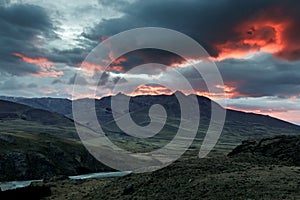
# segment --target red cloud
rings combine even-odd
[[[117,65],[118,65],[127,61],[127,58],[123,57],[119,57],[118,59],[114,60],[112,64]]]
[[[113,62],[105,69],[108,71],[114,71],[121,72],[125,72],[125,70],[123,66],[120,65],[128,60],[126,59],[128,58],[122,57],[117,58],[119,59],[114,59],[113,53],[111,51],[109,55],[111,60],[113,60]]]
[[[95,64],[85,61],[78,65],[78,66],[87,71],[93,72],[96,71],[103,72],[103,66],[99,65],[100,64]],[[122,66],[118,65],[112,65],[108,66],[105,70],[107,71],[111,71],[124,72],[124,68]]]
[[[228,82],[223,85],[217,85],[214,87],[220,89],[220,90],[214,93],[213,92],[197,90],[193,92],[195,94],[199,96],[204,96],[213,99],[217,99],[232,98],[249,97],[250,95],[243,94],[237,91],[237,84],[239,83],[233,82]],[[184,93],[188,94],[187,92]]]
[[[169,95],[173,94],[173,92],[167,88],[163,86],[159,85],[139,85],[135,90],[135,91],[130,94],[131,96],[144,95],[159,95],[163,94],[165,95]]]
[[[238,25],[233,29],[233,35],[235,36],[223,42],[215,43],[214,46],[218,50],[219,54],[217,57],[218,60],[229,58],[241,58],[248,54],[260,51],[273,54],[277,57],[283,59],[292,60],[296,60],[300,59],[300,29],[298,25],[296,20],[291,17],[289,17],[283,9],[279,8],[272,8],[257,16],[256,17],[243,22]]]
[[[27,63],[34,64],[40,67],[40,71],[39,71],[35,74],[32,75],[47,77],[58,77],[63,75],[63,72],[61,71],[57,71],[55,65],[46,58],[43,57],[31,58],[19,53],[13,53],[13,55],[19,57],[22,61]]]
[[[131,96],[144,95],[171,95],[175,92],[163,86],[159,85],[139,85],[135,90],[135,91],[130,94]],[[218,86],[217,84],[216,88],[218,88],[222,89],[227,97],[230,98],[243,97],[247,97],[247,95],[241,94],[238,92],[237,92],[235,87],[234,87],[231,82],[230,85]],[[211,93],[207,91],[193,91],[194,94],[201,96],[205,96],[209,98],[223,98],[225,97],[223,93],[222,92],[218,93]],[[180,91],[187,95],[191,93],[191,91]]]
[[[80,68],[88,71],[93,71],[91,72],[96,71],[103,71],[103,67],[101,65],[92,63],[85,61],[83,62],[77,66],[82,67]]]
[[[124,72],[124,68],[123,67],[119,65],[114,65],[116,66],[109,66],[105,69],[108,71],[111,71]]]
[[[249,95],[243,94],[237,91],[237,87],[238,83],[232,82],[227,82],[223,85],[218,85],[215,87],[222,89],[223,89],[224,92],[227,98],[234,98],[245,97],[249,97]]]

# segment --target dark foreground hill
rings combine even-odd
[[[242,155],[253,156],[264,158],[271,158],[291,165],[300,166],[300,135],[296,136],[279,136],[263,138],[243,141],[241,145],[237,146],[233,151],[229,153],[229,156],[238,156]]]
[[[51,193],[46,199],[136,199],[299,199],[300,195],[300,189],[299,180],[300,176],[299,157],[299,136],[278,136],[271,138],[262,138],[258,140],[252,140],[246,141],[235,149],[227,156],[221,156],[213,155],[209,158],[198,159],[191,151],[183,156],[180,160],[165,168],[151,173],[135,174],[120,178],[100,179],[86,180],[78,182],[71,180],[67,180],[44,183],[39,183],[38,186],[43,187],[50,187]]]

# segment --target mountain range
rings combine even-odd
[[[17,180],[43,178],[61,174],[68,175],[72,175],[89,172],[104,171],[113,170],[94,159],[83,146],[79,140],[72,117],[72,101],[67,99],[53,98],[26,98],[6,97],[2,96],[0,102],[0,181],[9,180]],[[90,101],[95,101],[96,111],[99,122],[108,137],[119,146],[128,150],[136,152],[147,152],[161,147],[168,143],[174,136],[178,128],[180,121],[180,105],[174,94],[172,95],[142,96],[131,97],[129,109],[132,118],[139,126],[147,125],[150,121],[149,116],[145,115],[152,104],[161,104],[165,109],[168,116],[165,125],[161,131],[152,138],[142,139],[132,137],[123,132],[117,125],[112,114],[111,101],[111,97],[105,97],[101,99],[80,99],[74,101],[79,101],[84,104]],[[258,138],[267,136],[286,135],[298,135],[300,132],[300,127],[296,125],[268,116],[227,109],[227,114],[224,128],[218,143],[213,151],[227,153],[244,140],[251,138]],[[208,98],[197,95],[201,116],[197,137],[190,149],[197,151],[206,132],[209,122],[211,113],[210,111],[211,105],[216,103]],[[87,121],[83,126],[89,126]],[[88,108],[85,112],[89,112]]]
[[[232,137],[239,142],[243,139],[253,137],[271,135],[297,134],[300,133],[300,127],[296,125],[270,116],[252,113],[248,113],[236,110],[226,109],[226,120],[222,136],[225,137]],[[138,119],[135,121],[141,121],[137,124],[145,124],[149,123],[149,117],[145,116],[145,110],[149,109],[152,104],[162,104],[167,111],[169,118],[173,118],[173,122],[178,124],[180,117],[180,106],[174,94],[173,95],[141,96],[131,97],[130,104],[130,112],[133,119],[137,115],[139,115]],[[58,98],[33,98],[11,97],[0,96],[0,99],[26,105],[37,109],[44,110],[63,115],[68,118],[72,119],[72,101],[68,99]],[[83,104],[88,101],[95,101],[96,112],[100,123],[108,128],[108,130],[120,133],[123,132],[120,130],[116,131],[117,127],[113,122],[114,121],[111,110],[111,97],[106,97],[99,99],[80,99],[74,101],[81,101]],[[210,109],[212,103],[217,104],[208,98],[201,96],[197,96],[200,110],[202,123],[200,123],[200,129],[204,132],[210,118]]]

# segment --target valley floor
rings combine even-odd
[[[195,156],[184,157],[166,168],[151,173],[137,174],[132,174],[126,177],[82,180],[66,180],[44,183],[42,184],[50,186],[52,195],[45,198],[48,199],[116,199],[300,199],[300,167],[293,166],[277,161],[263,157],[257,157],[244,155],[240,155],[235,157],[229,157],[222,155],[216,155],[209,158],[199,159]]]

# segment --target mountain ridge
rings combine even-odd
[[[58,113],[67,116],[68,118],[72,118],[72,104],[72,100],[65,98],[42,97],[38,98],[15,97],[0,96],[0,100],[4,100],[18,103],[22,104],[36,108],[45,110]],[[300,126],[291,122],[268,115],[260,114],[252,112],[247,112],[239,110],[233,109],[226,109],[227,113],[231,114],[233,117],[235,113],[246,115],[263,116],[267,118],[278,120],[281,122],[292,125]],[[131,98],[135,99],[140,98],[144,99],[147,98],[166,98],[174,96],[175,93],[171,95],[144,95],[132,96]],[[97,102],[106,102],[108,105],[112,96],[107,96],[99,99],[85,98],[74,100],[73,101],[77,101],[94,100]],[[196,95],[199,103],[200,104],[212,102],[217,103],[209,98],[204,96],[200,96]],[[234,118],[239,118],[238,116]],[[189,95],[184,95],[187,96]]]
[[[300,126],[270,116],[253,113],[249,113],[228,109],[226,109],[226,119],[221,137],[220,139],[225,143],[233,142],[237,144],[246,139],[254,137],[278,135],[294,135],[300,133]],[[176,131],[180,121],[180,106],[175,94],[171,95],[143,95],[131,97],[130,102],[130,114],[134,122],[142,126],[146,125],[151,121],[147,113],[152,104],[161,104],[165,109],[169,120],[162,131],[165,134],[159,139],[171,139]],[[89,101],[95,101],[96,111],[99,123],[107,133],[109,135],[113,137],[122,135],[123,136],[127,136],[116,124],[112,114],[111,101],[112,96],[110,96],[99,99],[89,99],[89,98],[74,100],[84,104],[83,105]],[[47,109],[53,112],[59,111],[58,113],[72,119],[72,101],[67,99],[53,98],[23,98],[5,97],[1,96],[0,99],[9,99],[13,101],[38,107],[40,109]],[[201,96],[197,96],[198,103],[200,108],[200,123],[197,138],[203,138],[208,127],[212,103],[218,104],[209,98]],[[88,127],[90,122],[85,122],[86,123],[81,125]],[[89,108],[85,108],[85,112],[89,112]]]
[[[0,96],[0,100],[3,100],[22,104],[36,108],[46,110],[57,113],[62,114],[70,118],[72,118],[72,101],[84,100],[88,100],[103,101],[106,99],[109,99],[114,96],[120,95],[124,95],[133,98],[145,98],[150,97],[150,98],[154,97],[156,98],[163,97],[174,96],[175,93],[168,95],[161,94],[159,95],[145,95],[129,96],[122,93],[118,93],[118,94],[110,96],[106,96],[98,99],[96,98],[84,98],[73,100],[67,98],[51,97],[38,97],[34,98],[20,97],[4,96]],[[237,112],[246,114],[264,116],[272,118],[294,125],[299,126],[299,125],[285,120],[268,115],[256,113],[254,112],[246,112],[241,110],[233,109],[229,108],[231,109],[226,108],[227,111],[233,112]],[[217,104],[219,104],[207,97],[203,96],[196,95],[196,96],[199,102],[199,99],[211,101]],[[190,96],[179,91],[175,91],[188,96]],[[61,104],[62,102],[63,106],[58,106],[56,105]],[[66,107],[63,110],[62,107]]]

